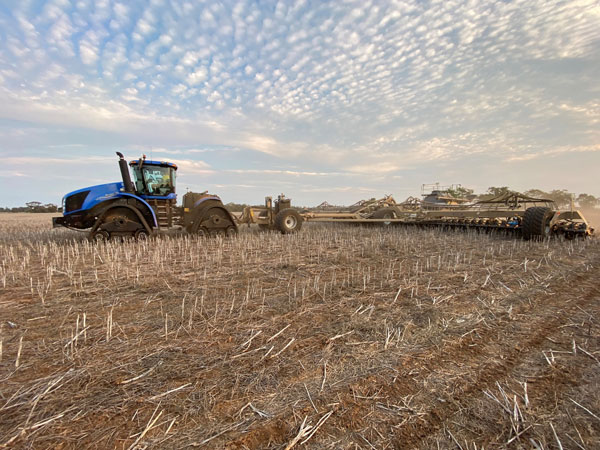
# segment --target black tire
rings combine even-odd
[[[396,216],[396,211],[394,208],[386,207],[375,211],[372,215],[372,218],[377,219],[395,219],[397,215]],[[391,222],[377,222],[376,225],[387,226],[391,225],[393,223]]]
[[[295,210],[290,208],[288,208],[279,212],[276,216],[274,222],[274,228],[278,230],[283,234],[295,233],[301,229],[303,220],[302,216]]]
[[[526,210],[521,223],[522,234],[523,238],[527,240],[532,239],[541,240],[546,238],[551,234],[550,223],[554,213],[549,207],[531,207]]]

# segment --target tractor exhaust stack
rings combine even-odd
[[[128,193],[134,193],[135,191],[130,175],[126,160],[124,158],[123,154],[119,152],[116,152],[117,156],[119,156],[119,165],[121,173],[124,186],[124,191]]]

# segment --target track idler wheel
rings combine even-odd
[[[106,242],[110,240],[110,235],[107,231],[101,230],[97,230],[90,234],[88,238],[90,242],[97,243]]]
[[[202,237],[204,238],[209,236],[209,232],[208,231],[205,227],[201,226],[197,228],[198,229],[194,232],[200,237]]]
[[[150,236],[146,229],[140,229],[136,231],[134,235],[135,239],[139,241],[144,241],[148,240]]]

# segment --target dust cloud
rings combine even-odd
[[[600,208],[578,208],[582,213],[592,228],[593,227],[596,231],[597,229],[596,233],[600,233]]]

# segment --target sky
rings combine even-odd
[[[134,160],[144,153],[150,158],[178,163],[178,192],[207,190],[226,201],[260,204],[265,196],[285,193],[296,205],[351,204],[358,200],[392,194],[399,201],[420,192],[421,183],[460,184],[481,193],[491,186],[508,186],[516,190],[557,188],[600,196],[600,0],[430,0],[242,1],[117,0],[0,0],[0,206],[18,206],[32,200],[59,204],[65,193],[90,185],[120,180],[115,150]]]

